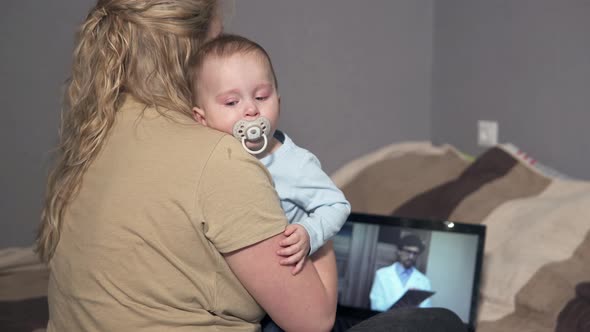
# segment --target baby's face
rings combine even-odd
[[[195,108],[196,117],[199,122],[209,127],[231,134],[235,123],[240,120],[254,120],[261,116],[268,118],[271,123],[271,138],[277,125],[279,114],[279,98],[268,62],[265,57],[256,52],[243,53],[221,58],[213,56],[206,59],[202,67],[198,80],[198,97],[201,108]],[[253,142],[249,148],[257,148]]]

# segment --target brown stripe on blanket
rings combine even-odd
[[[44,264],[33,260],[32,256],[30,260],[26,254],[17,256],[23,258],[23,263],[21,267],[14,264],[5,264],[12,261],[11,257],[2,257],[5,259],[0,259],[0,331],[28,332],[44,330],[48,320],[47,287],[49,276],[49,271]]]
[[[516,295],[516,304],[530,309],[539,312],[549,313],[552,323],[554,324],[559,312],[566,304],[571,299],[575,297],[575,285],[586,280],[590,279],[590,233],[589,231],[581,244],[576,249],[570,258],[566,260],[547,264],[542,266]]]
[[[576,297],[570,301],[559,315],[556,330],[556,332],[585,332],[590,331],[590,281],[588,282],[581,283],[576,286]]]
[[[49,269],[36,269],[38,270],[20,271],[4,274],[0,270],[0,301],[13,301],[36,297],[47,296],[47,286],[49,278]]]
[[[40,297],[16,301],[0,301],[0,331],[21,332],[29,332],[43,330],[46,328],[49,318],[47,297]]]
[[[496,321],[479,322],[477,332],[494,332],[498,331],[511,332],[590,332],[590,282],[585,282],[590,280],[590,231],[570,258],[564,261],[546,264],[537,271],[520,291],[516,295],[514,312]]]
[[[460,222],[480,223],[489,213],[501,204],[509,200],[537,195],[549,185],[551,181],[528,168],[507,152],[500,148],[496,147],[485,152],[457,178],[418,195],[395,209],[391,213],[398,216],[418,218],[461,221]]]
[[[554,332],[553,327],[545,324],[544,313],[535,312],[528,310],[523,310],[517,309],[514,313],[497,321],[491,322],[479,322],[476,329],[477,332]]]
[[[408,153],[392,158],[379,161],[359,172],[352,180],[341,187],[341,189],[351,204],[353,212],[368,213],[385,215],[390,213],[392,208],[397,207],[418,194],[428,190],[460,175],[463,170],[467,167],[468,163],[451,150],[447,150],[442,154],[432,154]]]

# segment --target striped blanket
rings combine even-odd
[[[557,179],[544,175],[527,160],[503,145],[490,149],[472,162],[451,146],[435,147],[428,143],[403,143],[389,146],[351,162],[333,174],[333,179],[349,199],[355,212],[395,215],[405,217],[436,219],[485,224],[487,229],[477,331],[482,332],[543,332],[590,331],[590,182]]]
[[[450,220],[487,225],[483,278],[480,293],[481,302],[478,317],[478,332],[574,332],[590,331],[590,219],[590,183],[581,181],[566,181],[545,176],[528,162],[502,146],[492,148],[472,162],[451,146],[435,147],[428,143],[403,143],[389,146],[351,162],[333,174],[333,178],[349,199],[355,212]],[[47,269],[38,261],[31,248],[0,249],[0,331],[43,331],[47,320]]]

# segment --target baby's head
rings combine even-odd
[[[231,35],[223,35],[203,45],[195,57],[190,68],[189,81],[192,93],[193,109],[194,118],[201,124],[236,136],[245,135],[244,130],[252,131],[251,125],[258,127],[267,136],[262,139],[245,139],[244,143],[246,148],[258,150],[269,150],[263,142],[271,139],[277,125],[279,114],[279,97],[276,78],[270,58],[265,50],[258,44],[241,36]]]

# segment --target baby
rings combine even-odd
[[[232,35],[223,35],[204,45],[195,58],[190,70],[190,83],[193,94],[193,114],[196,121],[211,128],[231,134],[241,141],[244,148],[262,162],[270,172],[283,209],[290,223],[284,232],[285,238],[280,244],[282,248],[277,252],[282,257],[280,264],[293,266],[292,273],[297,274],[301,269],[308,255],[312,254],[340,230],[350,212],[350,205],[342,193],[322,170],[318,159],[310,152],[297,146],[286,134],[276,129],[280,111],[280,97],[278,93],[276,76],[267,52],[258,44],[243,37]]]

